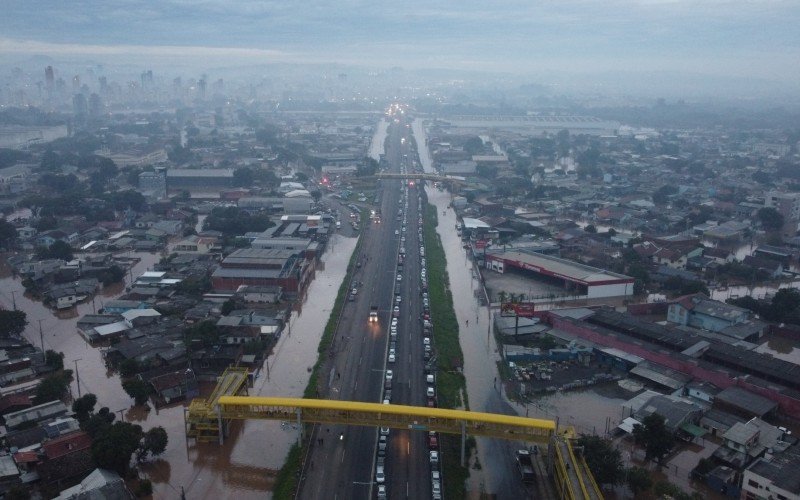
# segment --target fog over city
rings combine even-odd
[[[143,65],[153,68],[190,68],[203,72],[213,68],[273,63],[346,65],[371,70],[399,67],[406,69],[446,69],[523,77],[531,83],[561,86],[569,91],[632,92],[642,96],[647,90],[667,95],[747,97],[748,86],[762,97],[776,92],[783,98],[798,90],[800,50],[800,7],[795,1],[681,0],[539,1],[477,2],[434,2],[415,0],[398,4],[362,1],[307,1],[300,4],[278,1],[169,0],[154,2],[83,0],[75,2],[10,0],[4,3],[0,29],[0,60],[8,64],[24,64],[28,56],[43,55],[76,65],[97,62],[112,66]]]
[[[291,0],[1,0],[0,5],[0,499],[495,500],[800,500],[800,49],[800,0],[409,0],[405,2]]]

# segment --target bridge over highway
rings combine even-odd
[[[264,419],[296,422],[301,438],[304,424],[310,423],[354,425],[458,434],[462,435],[462,462],[463,458],[463,444],[467,435],[480,436],[535,443],[549,447],[552,471],[561,498],[573,500],[599,500],[603,497],[590,472],[583,457],[576,454],[571,444],[573,433],[570,428],[559,434],[554,421],[498,414],[392,404],[329,400],[223,395],[238,392],[236,378],[229,373],[227,378],[223,375],[221,382],[227,389],[214,391],[214,399],[192,401],[187,421],[187,434],[199,440],[224,440],[225,422],[232,420]],[[197,413],[193,418],[193,407]]]

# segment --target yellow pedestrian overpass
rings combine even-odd
[[[223,442],[226,423],[231,420],[263,419],[296,422],[300,434],[307,423],[364,426],[460,434],[462,439],[462,463],[464,444],[467,435],[536,443],[547,446],[550,450],[551,466],[560,498],[572,500],[599,500],[603,497],[582,457],[574,453],[571,441],[574,434],[569,428],[559,435],[555,421],[549,420],[460,410],[348,401],[225,395],[219,395],[212,407],[207,400],[196,400],[191,403],[187,422],[187,434],[199,440]],[[194,405],[200,418],[192,418]]]
[[[455,434],[465,434],[513,440],[527,441],[546,444],[555,432],[555,421],[469,411],[387,404],[330,400],[241,396],[225,396],[218,399],[218,417],[222,419],[265,419],[287,421],[295,421],[299,424],[306,423],[339,424],[441,432]]]
[[[450,176],[426,173],[378,173],[374,175],[378,179],[410,179],[428,181],[438,182],[461,183],[465,182],[466,178],[459,176]]]

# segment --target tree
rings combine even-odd
[[[152,483],[150,479],[144,478],[145,479],[140,479],[136,488],[136,496],[141,498],[142,497],[147,497],[152,495],[153,491]]]
[[[757,215],[758,220],[761,222],[762,227],[766,230],[779,230],[783,227],[784,221],[784,217],[774,207],[764,207],[758,210]]]
[[[669,184],[662,186],[655,191],[652,196],[652,201],[657,205],[661,205],[666,204],[670,196],[678,193],[678,188],[674,185]]]
[[[14,311],[0,310],[0,336],[5,337],[22,335],[28,323],[26,313],[23,311]]]
[[[53,350],[47,350],[45,353],[45,364],[49,367],[55,370],[62,370],[64,367],[64,359],[65,355],[61,352],[57,352]]]
[[[769,306],[765,312],[767,319],[783,322],[793,315],[796,314],[800,305],[800,291],[796,288],[782,288],[777,291],[773,297]]]
[[[73,402],[72,406],[72,410],[74,413],[77,420],[82,423],[89,419],[97,402],[97,397],[91,393],[87,393]]]
[[[66,395],[72,373],[69,369],[64,371],[50,375],[42,380],[37,386],[34,399],[34,404],[37,405],[60,399]]]
[[[135,425],[127,422],[117,422],[98,432],[92,444],[92,456],[97,466],[103,468],[114,470],[122,476],[126,476],[133,453],[139,448],[142,437],[142,429],[139,425]]]
[[[659,463],[664,456],[672,449],[674,442],[674,437],[670,431],[666,427],[664,417],[657,413],[652,413],[643,419],[641,424],[636,424],[633,429],[633,435],[636,443],[640,445],[644,446],[647,460],[654,460]]]
[[[130,377],[134,375],[139,372],[141,368],[139,362],[135,359],[131,358],[125,360],[120,363],[119,367],[120,375],[123,377]]]
[[[12,246],[17,237],[17,234],[15,226],[4,219],[0,219],[0,248],[8,248]]]
[[[643,493],[651,488],[653,483],[649,471],[641,467],[635,466],[627,469],[626,480],[627,484],[633,493],[635,498],[638,498],[642,492]]]
[[[108,407],[102,407],[97,413],[91,414],[87,420],[81,423],[81,428],[94,438],[114,423],[116,415],[110,411]]]
[[[597,233],[597,229],[594,225],[590,224],[584,228],[584,231],[591,234],[595,234]]]
[[[13,485],[6,491],[4,496],[5,500],[30,500],[31,496],[30,490],[26,487],[22,485]]]
[[[147,431],[144,435],[141,447],[145,454],[149,453],[153,456],[157,456],[163,453],[166,449],[168,442],[168,435],[164,428],[159,426],[160,427],[155,427]]]
[[[586,435],[581,435],[577,442],[577,447],[583,447],[583,454],[586,460],[587,464],[595,479],[600,484],[617,484],[624,478],[624,470],[620,451],[614,448],[610,440],[604,439],[598,436]]]
[[[477,155],[483,151],[484,146],[483,142],[480,137],[476,136],[472,136],[464,142],[463,147],[464,151],[471,155]]]
[[[69,244],[60,240],[56,240],[53,244],[45,248],[41,248],[37,253],[37,257],[40,259],[59,259],[67,261],[72,260],[73,256],[72,250]]]
[[[613,228],[609,228],[607,232],[607,233],[609,237],[613,237],[617,235],[617,231]]]
[[[142,405],[146,403],[151,392],[149,384],[137,378],[133,378],[123,382],[122,386],[126,393],[135,400],[136,405]]]
[[[222,304],[221,309],[221,314],[224,316],[228,316],[234,309],[235,311],[236,303],[233,299],[228,299]]]
[[[254,180],[254,175],[252,169],[245,167],[234,170],[233,177],[233,182],[234,186],[243,187],[252,187]]]

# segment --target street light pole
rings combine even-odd
[[[42,321],[43,323],[44,319],[39,319],[38,321],[39,327],[40,339],[41,345],[41,349],[44,356],[45,353],[45,348],[43,338]]]
[[[13,308],[14,311],[17,311],[17,307],[15,298],[16,290],[12,290],[11,292],[12,296],[12,300]]]
[[[77,358],[79,359],[74,360],[75,365],[75,369],[77,385],[78,396],[79,398],[81,397],[81,393],[80,378],[78,368],[78,361],[82,361],[82,358]]]

